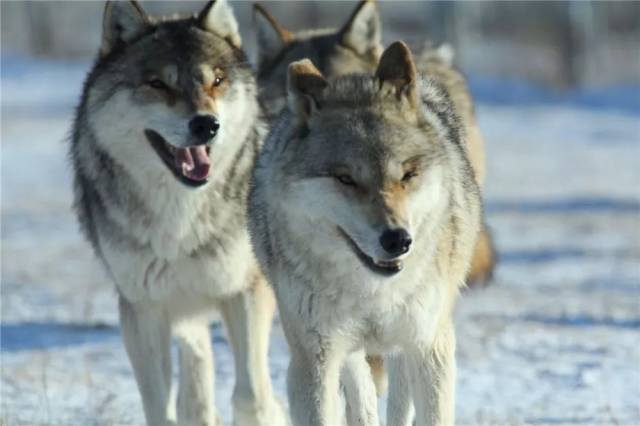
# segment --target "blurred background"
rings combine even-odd
[[[470,74],[522,79],[558,88],[618,86],[640,82],[640,2],[536,1],[430,2],[384,1],[380,5],[387,40],[401,39],[421,45],[427,37],[436,43],[447,42],[455,46],[459,65]],[[4,2],[2,10],[3,50],[7,53],[53,58],[80,59],[92,57],[100,40],[101,13],[103,6],[100,2],[67,1],[35,2]],[[345,12],[350,6],[348,2],[330,1],[264,2],[282,22],[294,29],[312,27],[333,27],[346,17]],[[147,5],[150,12],[164,14],[195,7],[193,2],[165,1]],[[251,2],[235,2],[240,29],[249,29],[251,22]],[[246,50],[254,51],[253,37],[246,37]]]
[[[619,86],[640,83],[640,2],[536,1],[429,2],[382,1],[379,7],[385,23],[385,38],[390,41],[402,39],[415,45],[422,45],[427,38],[436,43],[447,42],[455,46],[459,65],[470,74],[522,79],[556,88]],[[54,58],[79,59],[93,57],[99,42],[103,4],[99,2],[67,1],[33,2],[4,2],[2,19],[3,35],[2,46],[5,52]],[[352,3],[337,1],[282,1],[264,3],[288,28],[297,29],[313,27],[335,27],[345,19]],[[171,14],[179,10],[196,10],[198,2],[165,1],[161,2],[146,2],[150,13]],[[251,29],[251,2],[235,2],[235,8],[241,29]],[[246,49],[251,53],[254,48],[254,37],[245,37]]]
[[[468,76],[487,147],[488,176],[484,206],[501,260],[490,286],[464,292],[457,310],[458,356],[458,420],[464,425],[640,425],[640,2],[507,2],[428,2],[380,1],[385,44],[402,38],[417,49],[428,41],[453,45],[456,63]],[[66,157],[68,134],[81,87],[100,42],[103,3],[90,1],[0,2],[1,27],[1,289],[2,293],[0,425],[141,425],[142,412],[134,381],[120,338],[114,289],[79,233],[71,209],[71,175]],[[320,1],[263,2],[283,25],[292,30],[343,25],[356,2]],[[232,358],[221,327],[214,323],[218,402],[226,422],[231,422],[229,401],[234,378]],[[288,352],[280,328],[275,326],[270,363],[276,388],[283,399]],[[247,50],[252,58],[256,40],[252,29],[251,2],[232,2]],[[142,2],[152,15],[199,11],[204,2]]]

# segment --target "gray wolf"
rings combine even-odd
[[[235,425],[284,425],[285,417],[273,394],[267,363],[268,338],[275,302],[253,256],[246,227],[245,212],[250,172],[267,129],[260,120],[255,80],[242,48],[237,23],[228,4],[223,0],[209,2],[198,15],[157,19],[146,14],[137,2],[107,2],[104,13],[103,36],[98,58],[86,81],[75,120],[70,151],[74,175],[75,208],[82,229],[115,284],[118,293],[122,334],[142,399],[147,425],[220,425],[214,406],[214,373],[209,323],[211,310],[217,308],[224,319],[235,355],[236,383],[232,397]],[[176,337],[179,344],[179,388],[176,408],[171,397],[171,337]]]
[[[360,424],[376,425],[375,392],[362,373],[363,353],[390,354],[390,396],[387,425],[407,425],[410,405],[414,404],[416,425],[454,425],[455,342],[452,312],[459,289],[463,286],[481,223],[480,193],[468,156],[459,118],[445,89],[435,80],[418,73],[410,51],[404,43],[398,41],[384,51],[374,75],[354,74],[327,80],[308,59],[290,64],[288,75],[288,107],[273,126],[254,169],[249,199],[249,223],[251,240],[262,268],[275,290],[280,316],[291,351],[288,379],[289,410],[295,426],[336,425],[341,421],[337,397],[340,380],[355,380],[366,395],[358,398],[371,405],[358,407]]]
[[[363,0],[355,8],[346,22],[338,29],[316,29],[291,32],[261,5],[254,5],[254,19],[256,28],[258,52],[257,58],[260,99],[268,116],[274,119],[286,103],[286,76],[288,63],[306,58],[310,59],[327,78],[357,72],[375,72],[382,50],[382,26],[376,2],[372,0]],[[453,64],[454,51],[446,45],[435,47],[426,45],[416,59],[416,65],[420,72],[428,75],[439,82],[447,91],[459,114],[466,136],[468,154],[478,183],[482,189],[485,183],[486,169],[484,140],[477,122],[473,101],[464,76]],[[489,228],[483,227],[474,255],[474,259],[466,281],[470,285],[486,284],[491,278],[497,261]]]

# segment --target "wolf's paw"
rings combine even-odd
[[[181,419],[176,423],[172,423],[166,426],[224,426],[224,421],[220,416],[216,415],[214,418],[210,419],[195,420],[189,419]]]
[[[224,426],[224,422],[215,408],[212,413],[209,415],[204,414],[204,412],[199,412],[195,415],[188,416],[179,414],[177,423],[173,423],[166,426]]]
[[[273,396],[266,404],[259,404],[255,401],[249,401],[245,400],[241,401],[234,397],[234,426],[288,426],[288,421],[281,403]]]

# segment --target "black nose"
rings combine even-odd
[[[218,120],[213,115],[198,115],[189,122],[189,128],[192,135],[197,139],[200,144],[208,143],[216,134],[220,126]]]
[[[410,234],[403,228],[396,229],[388,229],[383,232],[380,238],[380,243],[386,252],[394,256],[402,255],[408,251],[412,242]]]

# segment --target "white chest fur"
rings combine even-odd
[[[100,237],[102,253],[119,290],[129,301],[144,300],[164,301],[173,296],[196,299],[202,297],[219,298],[236,292],[248,285],[247,273],[254,261],[247,232],[239,232],[240,237],[221,248],[211,243],[218,231],[215,220],[208,216],[207,203],[215,202],[215,194],[205,190],[187,191],[181,188],[179,195],[173,194],[174,182],[157,182],[152,194],[147,195],[148,206],[154,215],[149,225],[133,225],[122,212],[115,211],[108,214],[126,230],[134,245],[129,241],[122,241],[102,235]]]

